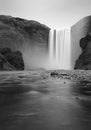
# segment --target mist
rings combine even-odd
[[[46,46],[45,44],[44,46],[44,44],[32,41],[30,41],[32,42],[28,41],[22,45],[21,49],[23,56],[25,66],[25,70],[27,70],[37,68],[47,68],[48,60],[48,50]]]

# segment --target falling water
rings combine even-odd
[[[64,29],[60,30],[50,30],[49,37],[49,60],[50,66],[53,70],[53,68],[56,69],[71,69],[71,48],[70,33],[70,29]]]

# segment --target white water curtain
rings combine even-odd
[[[71,46],[70,29],[63,29],[61,30],[50,30],[49,37],[49,59],[50,67],[53,69],[65,69],[63,70],[69,69],[67,70],[71,69]]]

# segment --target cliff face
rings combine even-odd
[[[80,47],[82,48],[82,52],[78,59],[77,60],[75,65],[75,69],[82,69],[87,70],[91,70],[91,33],[88,33],[88,35],[80,40]]]
[[[30,68],[36,64],[36,55],[38,60],[39,58],[39,63],[44,57],[41,58],[41,56],[44,56],[48,49],[48,40],[49,32],[50,28],[38,22],[31,20],[27,20],[19,18],[16,18],[9,16],[0,15],[0,48],[8,48],[8,47],[13,51],[17,51],[18,49],[21,53],[22,51],[25,67],[26,68]],[[41,51],[41,55],[40,53]]]
[[[79,43],[80,39],[81,39],[86,36],[90,31],[91,33],[91,16],[89,16],[84,18],[83,18],[80,20],[75,24],[71,27],[71,44],[72,42],[71,46],[72,48],[71,52],[72,64],[73,69],[74,68],[76,60],[77,60],[79,56],[82,52],[82,50]]]
[[[6,16],[0,15],[0,47],[2,47],[10,45],[11,48],[16,49],[20,47],[21,47],[22,44],[26,42],[26,40],[28,41],[33,40],[31,41],[36,41],[43,44],[48,44],[48,43],[49,28],[48,27],[35,21],[22,19],[20,18],[15,18],[10,16]],[[31,45],[31,42],[30,43]]]

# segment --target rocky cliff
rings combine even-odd
[[[71,46],[72,50],[71,51],[72,64],[72,68],[74,68],[75,64],[75,62],[78,58],[82,51],[82,50],[79,44],[80,39],[81,39],[86,36],[90,31],[91,33],[91,16],[86,16],[88,17],[85,17],[80,20],[75,24],[71,27],[71,44],[72,42]]]
[[[31,41],[31,40],[33,41],[37,41],[38,44],[38,42],[40,43],[42,42],[44,44],[48,44],[48,43],[49,28],[48,27],[42,24],[41,24],[38,22],[31,20],[27,20],[19,18],[16,18],[9,16],[0,15],[0,47],[5,47],[9,45],[9,47],[11,47],[13,49],[21,48],[21,47],[24,42],[25,45],[26,41],[29,41],[31,45],[32,44]]]
[[[91,70],[91,33],[88,33],[85,37],[80,40],[80,47],[82,48],[82,52],[78,59],[77,59],[74,69],[78,69]]]
[[[40,23],[36,21],[30,20],[26,20],[21,18],[8,16],[0,15],[0,48],[8,48],[8,47],[13,51],[20,51],[22,54],[25,66],[26,69],[31,67],[32,66],[36,65],[42,61],[42,59],[46,59],[44,57],[45,53],[47,54],[48,46],[48,40],[49,32],[50,28],[45,25]],[[38,60],[40,61],[36,63],[36,59],[40,59]],[[42,58],[40,57],[43,56]],[[37,58],[36,57],[37,55]]]

